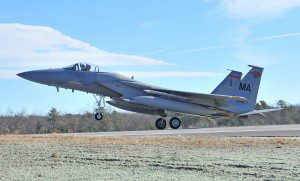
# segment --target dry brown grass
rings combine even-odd
[[[0,180],[200,180],[299,180],[300,166],[300,138],[296,137],[210,137],[188,136],[101,136],[84,135],[78,136],[58,134],[50,135],[6,135],[0,136]]]
[[[117,136],[90,136],[86,135],[78,136],[54,134],[50,135],[4,135],[0,136],[0,143],[14,143],[37,142],[57,142],[62,143],[66,142],[71,143],[105,144],[132,145],[148,145],[169,146],[198,147],[211,148],[215,147],[219,148],[232,147],[246,147],[279,146],[300,146],[300,138],[296,137],[209,137],[187,136],[127,136],[123,137]]]

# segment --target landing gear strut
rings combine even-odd
[[[96,110],[95,117],[95,119],[99,121],[102,120],[103,116],[102,113],[101,113],[105,106],[105,97],[101,95],[100,95],[98,100],[95,94],[93,94],[94,98],[96,99],[97,105],[98,106]]]

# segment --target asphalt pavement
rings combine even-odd
[[[219,137],[226,136],[234,136],[238,137],[243,136],[255,137],[260,136],[300,136],[300,124],[294,124],[292,125],[278,125],[256,126],[230,127],[207,128],[195,129],[179,129],[175,130],[171,129],[159,130],[154,130],[132,131],[126,131],[104,132],[82,133],[67,133],[67,135],[81,135],[102,136],[158,136],[162,135],[166,136],[171,135],[182,135],[205,136],[221,136]]]

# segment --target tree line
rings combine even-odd
[[[29,115],[24,111],[16,113],[11,111],[11,112],[4,115],[0,115],[0,134],[36,134],[59,133],[86,132],[113,131],[145,130],[155,129],[155,120],[159,117],[155,116],[128,112],[121,112],[106,110],[103,113],[104,118],[100,121],[94,120],[94,114],[88,111],[83,114],[61,114],[56,108],[52,108],[47,115]],[[281,99],[276,104],[284,109],[279,112],[266,113],[266,116],[257,115],[251,116],[247,119],[213,118],[190,115],[181,115],[182,124],[181,128],[204,128],[211,127],[234,126],[259,125],[293,124],[300,124],[300,107],[295,105],[289,104]],[[261,101],[256,104],[256,110],[272,108],[272,106],[268,105],[265,101]]]

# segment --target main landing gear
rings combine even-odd
[[[176,117],[174,117],[170,119],[169,124],[172,129],[178,129],[181,125],[181,120],[178,118]]]
[[[170,119],[169,123],[170,127],[174,129],[178,129],[181,125],[181,120],[179,119],[180,118],[174,117]],[[155,124],[157,128],[157,129],[161,130],[165,128],[167,124],[165,119],[164,118],[160,118],[156,120]]]
[[[160,118],[156,120],[155,124],[157,128],[157,129],[161,130],[165,128],[166,126],[166,120],[164,118]]]
[[[94,98],[96,99],[97,105],[98,106],[96,110],[95,117],[95,119],[99,121],[102,120],[103,116],[102,111],[104,109],[105,105],[105,101],[104,99],[105,97],[101,95],[100,95],[98,100],[95,94],[93,94]]]

